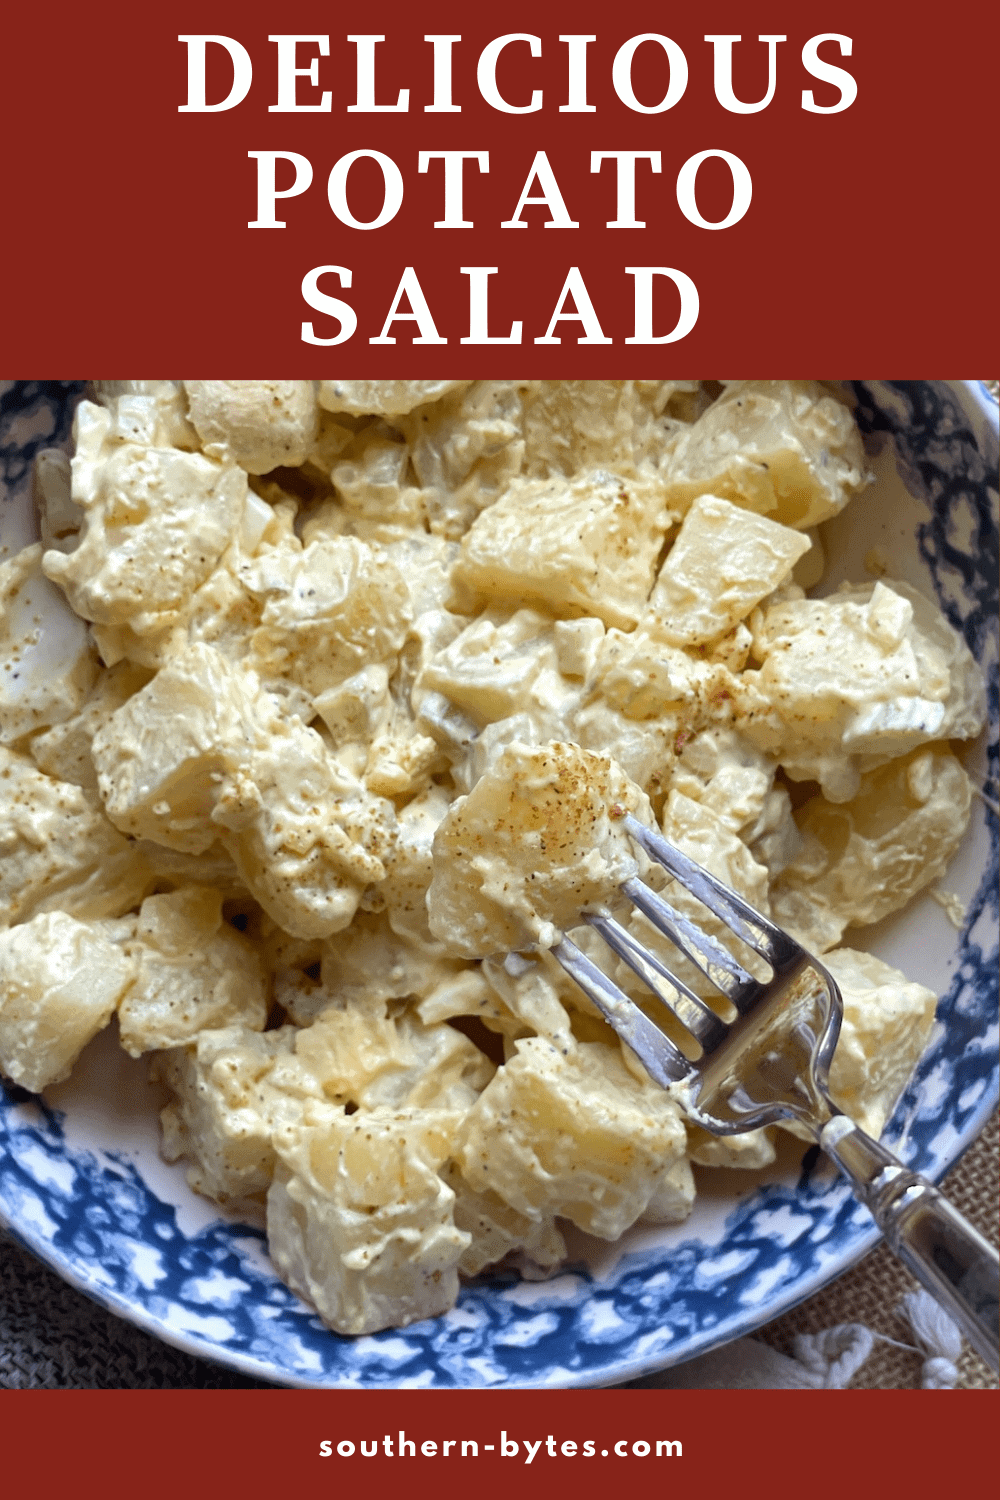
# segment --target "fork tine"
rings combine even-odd
[[[622,891],[662,934],[666,936],[695,967],[740,1010],[752,1002],[759,989],[759,982],[745,970],[725,947],[678,912],[660,895],[634,876],[622,885]]]
[[[653,1079],[664,1088],[691,1076],[696,1070],[680,1051],[628,996],[594,965],[570,939],[564,937],[551,951],[556,959],[598,1008],[615,1031],[637,1055]]]
[[[642,825],[630,814],[625,814],[624,823],[626,830],[645,851],[740,938],[777,970],[785,963],[796,958],[799,951],[798,946],[784,932],[708,871],[673,846],[663,837]]]
[[[625,928],[612,918],[600,913],[584,913],[584,920],[597,931],[614,951],[695,1038],[705,1052],[710,1052],[721,1043],[728,1029],[725,1023],[695,994],[669,971],[652,952],[647,949]]]

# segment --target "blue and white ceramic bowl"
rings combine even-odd
[[[0,1214],[20,1240],[77,1287],[166,1341],[254,1376],[290,1385],[345,1387],[589,1386],[619,1382],[687,1358],[749,1331],[817,1290],[868,1251],[877,1237],[869,1217],[839,1181],[803,1165],[801,1145],[790,1139],[766,1182],[723,1171],[703,1172],[694,1215],[681,1227],[634,1231],[613,1247],[577,1237],[566,1269],[546,1283],[487,1275],[465,1288],[455,1309],[442,1318],[356,1340],[335,1336],[275,1277],[260,1228],[230,1221],[188,1191],[182,1172],[159,1161],[154,1103],[142,1064],[130,1061],[107,1033],[88,1048],[69,1081],[38,1100],[9,1085],[0,1092]],[[831,588],[842,578],[865,578],[865,555],[878,548],[891,573],[931,592],[983,665],[989,680],[989,730],[966,763],[986,793],[946,881],[968,906],[960,934],[929,896],[887,923],[851,936],[942,995],[933,1040],[891,1123],[887,1136],[908,1162],[936,1179],[946,1170],[987,1121],[997,1101],[998,834],[995,807],[997,791],[997,407],[980,382],[857,382],[853,388],[878,477],[877,489],[826,528]],[[28,471],[37,448],[66,442],[79,384],[11,381],[1,390],[0,455],[6,498],[0,504],[0,541],[14,551],[32,538]]]

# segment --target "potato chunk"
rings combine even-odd
[[[695,646],[714,639],[737,626],[766,595],[774,591],[809,548],[811,542],[800,533],[712,496],[698,496],[689,510],[653,589],[649,605],[661,620],[664,638],[673,644]]]
[[[466,797],[453,802],[434,839],[434,877],[427,896],[431,932],[456,952],[472,957],[558,942],[561,929],[578,925],[581,910],[614,901],[618,886],[639,869],[638,855],[620,823],[627,810],[646,822],[653,820],[647,799],[610,759],[562,742],[530,747],[516,742],[507,746]]]
[[[311,1121],[277,1139],[279,1162],[268,1198],[269,1251],[283,1279],[315,1306],[326,1323],[340,1333],[358,1335],[437,1316],[452,1306],[458,1296],[458,1263],[471,1238],[453,1224],[454,1193],[437,1173],[450,1152],[457,1116],[444,1111],[360,1111],[350,1117],[333,1107],[313,1110]]]
[[[421,488],[421,500],[432,534],[457,540],[481,511],[500,497],[520,470],[525,448],[521,428],[521,399],[516,383],[508,381],[477,381],[469,385],[459,382],[432,405],[420,405],[394,423],[407,438],[412,466]]]
[[[629,629],[643,612],[654,577],[656,563],[670,519],[659,484],[608,475],[602,472],[568,481],[560,479],[514,482],[503,496],[481,514],[463,538],[452,574],[458,605],[468,613],[467,603],[483,598],[538,603],[558,616],[598,616],[608,624]]]
[[[150,1076],[168,1088],[173,1098],[161,1112],[162,1152],[168,1162],[188,1157],[187,1183],[196,1191],[222,1204],[262,1198],[272,1180],[276,1159],[272,1141],[273,1132],[300,1120],[306,1099],[322,1097],[318,1085],[291,1061],[297,1031],[291,1026],[261,1034],[237,1025],[202,1032],[192,1043],[155,1055]]]
[[[507,617],[492,611],[479,617],[448,642],[443,643],[422,668],[416,680],[415,700],[419,713],[429,718],[424,695],[429,691],[441,695],[479,725],[485,726],[518,714],[528,714],[541,726],[558,714],[564,699],[579,697],[578,691],[559,679],[557,639],[550,618],[525,607]]]
[[[147,897],[137,917],[134,937],[125,943],[125,950],[135,963],[136,979],[120,1008],[121,1045],[134,1057],[153,1049],[169,1048],[194,1037],[200,1031],[239,1023],[251,1030],[263,1030],[267,1018],[269,985],[261,961],[252,944],[222,918],[222,894],[204,886],[189,886],[171,893]]]
[[[97,676],[98,664],[86,624],[70,611],[63,597],[41,572],[42,547],[36,543],[0,565],[0,742],[8,744],[44,726],[58,725],[77,713]],[[39,621],[44,617],[45,631],[39,631]]]
[[[671,1166],[684,1154],[685,1132],[677,1107],[664,1091],[651,1083],[640,1084],[625,1066],[618,1051],[597,1043],[583,1043],[566,1055],[541,1037],[516,1041],[516,1054],[500,1069],[465,1119],[458,1159],[466,1181],[479,1192],[493,1191],[520,1213],[533,1220],[559,1215],[600,1238],[615,1240],[644,1212]]]
[[[845,1016],[830,1072],[830,1090],[835,1103],[873,1137],[878,1139],[928,1041],[935,1016],[936,995],[924,985],[907,980],[904,974],[870,954],[843,948],[826,954],[823,960],[841,989]]]
[[[124,659],[111,669],[100,672],[89,695],[75,714],[30,738],[29,751],[39,768],[55,779],[66,781],[97,793],[99,787],[90,749],[94,734],[129,697],[149,682],[150,672]]]
[[[193,855],[204,852],[217,840],[220,830],[210,820],[224,775],[243,762],[247,751],[244,726],[252,720],[257,680],[234,668],[215,649],[198,644],[177,655],[144,687],[115,711],[93,737],[91,749],[102,796],[110,818],[123,831]]]
[[[684,510],[698,495],[710,493],[798,529],[806,529],[839,512],[868,479],[860,435],[850,411],[813,381],[736,381],[681,435],[667,468],[667,503]]]
[[[100,624],[120,625],[132,622],[152,626],[160,616],[181,609],[191,592],[206,580],[242,521],[247,490],[246,474],[234,465],[223,465],[201,454],[114,440],[109,412],[83,402],[77,416],[78,449],[73,462],[73,498],[85,511],[79,545],[70,553],[50,549],[41,560],[46,576],[62,587],[77,615]]]
[[[551,1218],[533,1219],[516,1211],[493,1190],[475,1192],[465,1180],[455,1163],[449,1163],[442,1175],[455,1193],[454,1220],[456,1227],[471,1236],[471,1242],[459,1259],[459,1271],[466,1276],[473,1276],[516,1251],[535,1266],[548,1269],[558,1265],[566,1257],[566,1246],[562,1235]]]
[[[127,956],[96,928],[60,912],[46,912],[19,926],[0,932],[0,1071],[33,1093],[67,1077],[81,1050],[107,1023],[134,976],[134,966]]]
[[[393,807],[376,799],[329,755],[319,735],[296,718],[283,716],[278,702],[262,690],[257,675],[231,663],[211,646],[194,645],[172,657],[148,686],[128,700],[93,738],[92,752],[108,814],[121,829],[187,854],[201,854],[219,838],[236,863],[240,877],[270,915],[296,937],[324,936],[344,928],[353,916],[362,888],[386,875],[374,847],[392,835]]]
[[[470,382],[450,380],[416,381],[366,381],[352,380],[336,381],[324,380],[319,383],[319,402],[324,409],[331,412],[345,412],[353,415],[376,414],[380,416],[397,416],[407,414],[419,406],[435,401],[449,392],[461,389]]]
[[[243,469],[254,474],[264,474],[277,467],[301,465],[309,454],[318,432],[318,413],[312,382],[300,380],[184,381],[191,419],[204,448],[226,452]]]
[[[559,380],[524,383],[522,399],[525,452],[523,473],[532,478],[563,474],[569,476],[600,470],[633,475],[644,469],[654,473],[668,453],[679,422],[665,412],[674,398],[690,399],[699,386],[695,381]]]
[[[296,1037],[296,1057],[321,1086],[325,1097],[333,1103],[363,1107],[467,1109],[474,1102],[493,1074],[493,1065],[464,1035],[448,1025],[425,1026],[407,1013],[395,1020],[379,1012],[379,1007],[356,1004],[342,1009],[333,1003]]]
[[[772,915],[814,952],[821,953],[837,944],[846,927],[873,923],[903,907],[915,894],[941,877],[966,829],[971,799],[970,779],[947,747],[935,745],[862,776],[858,795],[848,803],[831,803],[819,795],[809,800],[795,815],[803,846],[772,887]]]
[[[975,737],[985,720],[985,692],[982,674],[961,637],[928,602],[905,583],[880,583],[846,587],[824,599],[793,598],[765,610],[754,621],[754,649],[762,668],[743,674],[734,697],[747,737],[778,759],[794,779],[819,781],[830,800],[847,800],[856,791],[859,774],[930,741]]]
[[[384,556],[355,537],[318,538],[302,551],[272,549],[242,573],[249,591],[263,600],[261,624],[250,640],[255,662],[263,677],[287,676],[317,696],[371,663],[388,663],[391,670],[412,618],[408,589],[398,569]]]
[[[137,850],[106,818],[95,797],[79,787],[43,774],[30,760],[0,746],[0,928],[23,921],[36,913],[56,907],[82,919],[121,915],[137,904],[147,890],[152,873]]]

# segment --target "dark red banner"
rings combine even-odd
[[[177,1493],[266,1495],[357,1492],[376,1496],[433,1492],[491,1497],[559,1494],[802,1493],[814,1500],[840,1500],[847,1493],[869,1498],[897,1492],[929,1493],[979,1481],[995,1393],[974,1391],[952,1396],[907,1392],[643,1391],[387,1393],[337,1391],[11,1392],[3,1400],[6,1485],[54,1494],[79,1488],[82,1477],[113,1491],[135,1485],[148,1500],[175,1500]]]
[[[366,17],[327,4],[221,0],[149,8],[108,0],[100,8],[19,6],[5,19],[6,331],[8,374],[117,376],[129,368],[209,369],[247,377],[268,369],[291,374],[659,377],[665,359],[731,376],[890,369],[898,375],[983,371],[998,345],[992,154],[997,8],[977,0],[956,13],[841,0],[665,9],[646,0],[618,9],[581,0],[487,8],[436,0],[419,7],[390,0]]]

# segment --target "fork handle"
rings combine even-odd
[[[845,1116],[837,1113],[822,1130],[821,1145],[848,1179],[857,1197],[869,1208],[890,1249],[952,1317],[976,1352],[996,1370],[1000,1361],[1000,1258],[996,1249],[966,1220],[930,1181],[905,1166],[882,1144],[875,1141]]]

